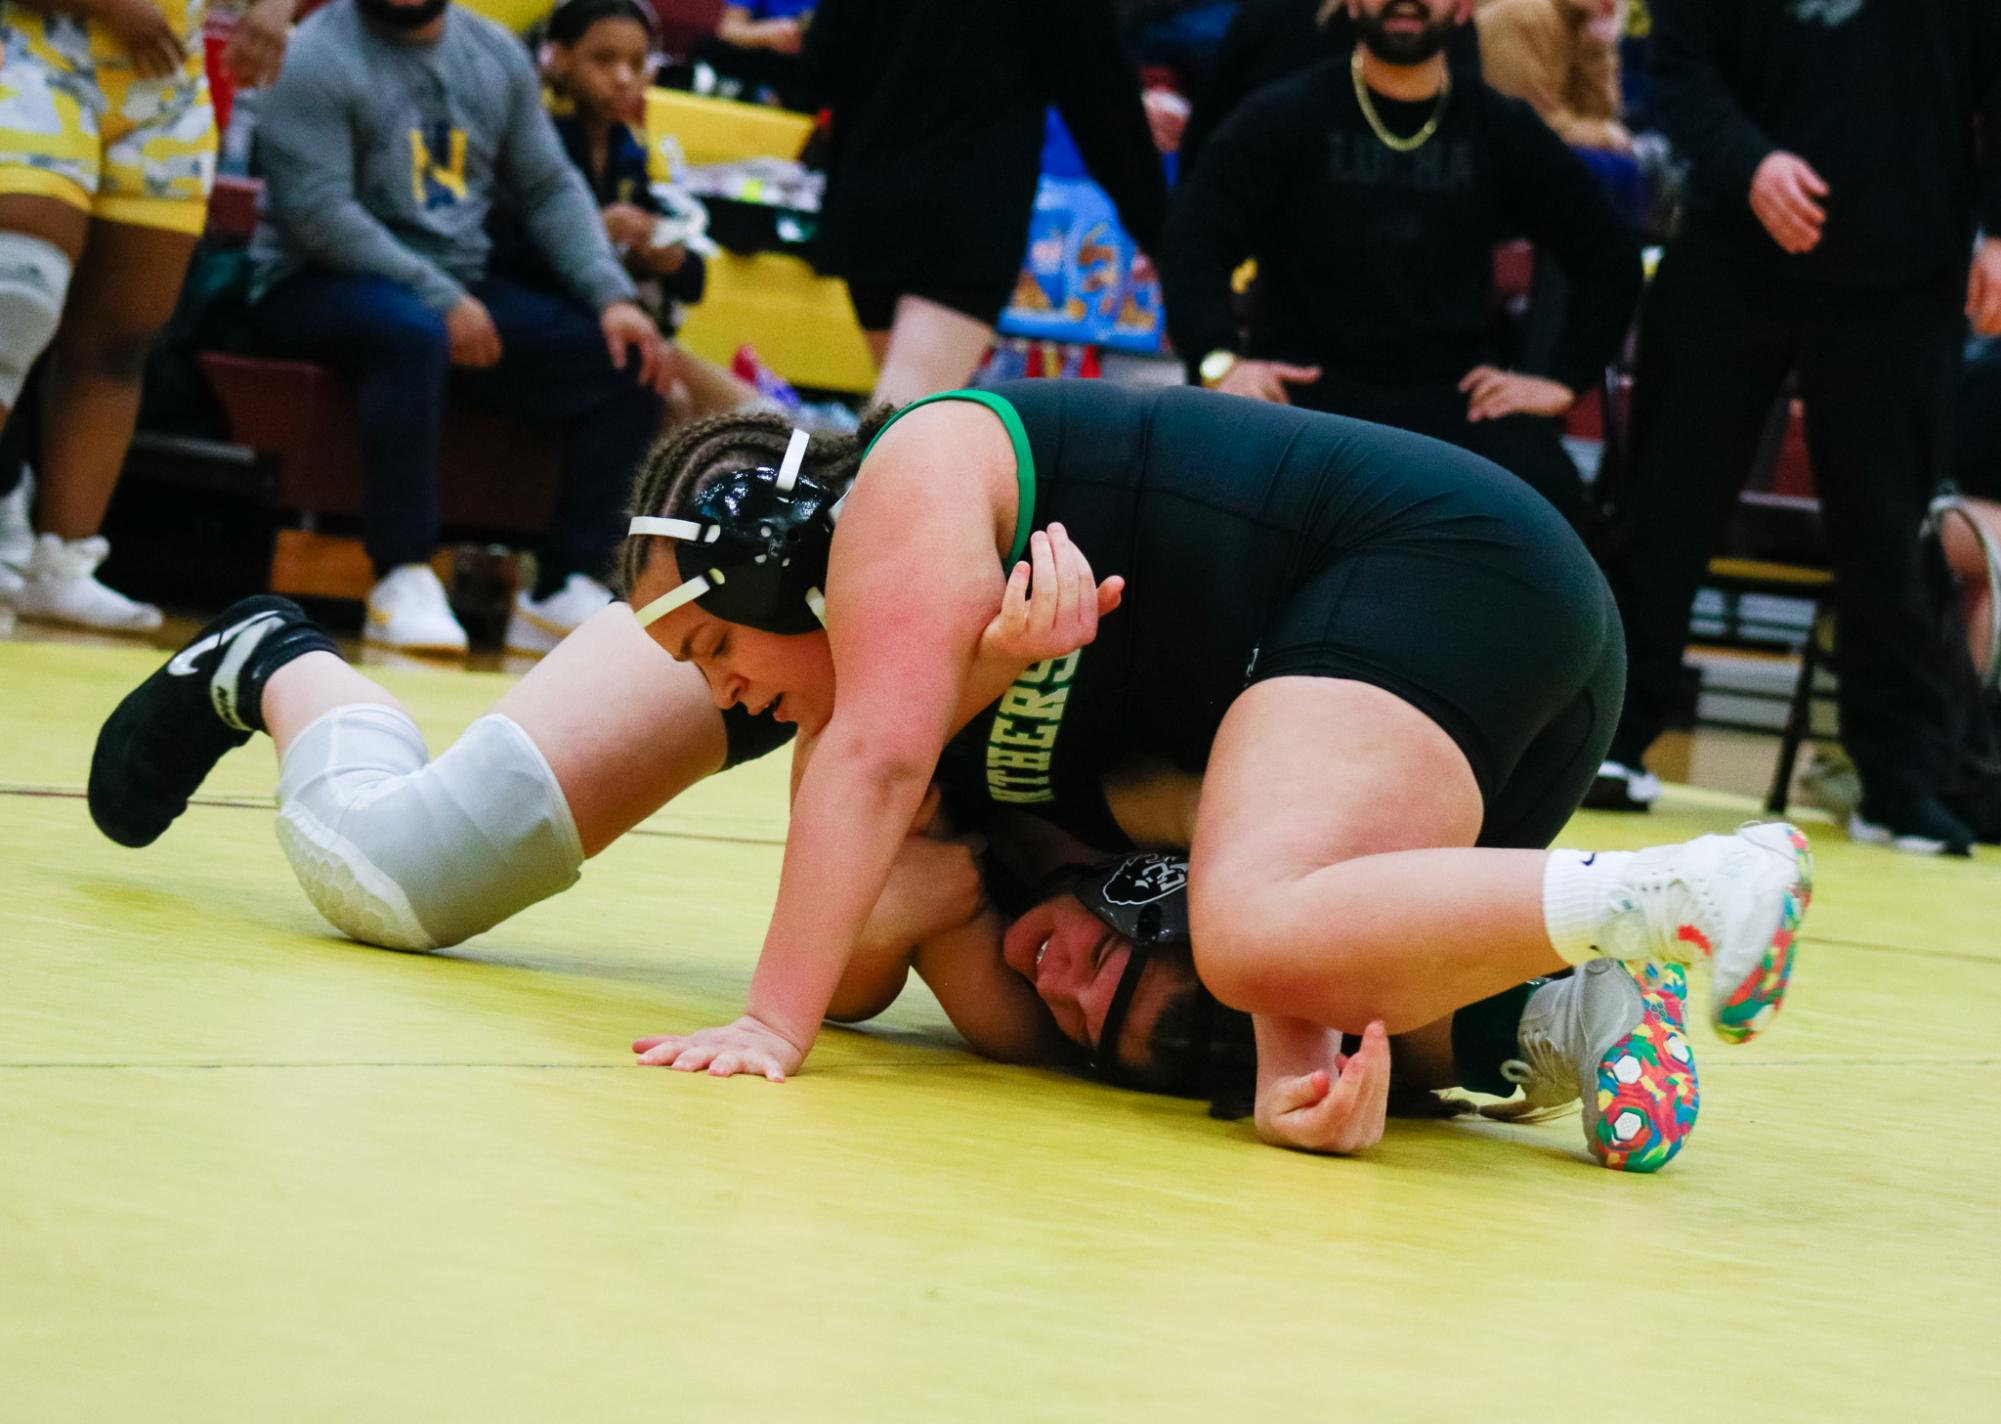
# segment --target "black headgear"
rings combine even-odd
[[[724,621],[779,634],[817,632],[825,623],[823,591],[833,530],[841,502],[824,484],[799,470],[809,437],[796,429],[779,469],[760,467],[731,473],[702,490],[687,518],[640,516],[631,519],[629,534],[672,537],[681,584],[636,613],[642,628],[691,601]]]
[[[1070,893],[1101,922],[1131,943],[1132,949],[1109,1004],[1092,1055],[1092,1070],[1109,1081],[1121,1081],[1125,1076],[1116,1052],[1127,1014],[1147,966],[1156,952],[1191,945],[1187,899],[1188,862],[1184,858],[1158,854],[1138,854],[1097,866],[1065,868],[1047,889],[1052,894]],[[1192,1091],[1203,1081],[1216,1002],[1200,984],[1190,1053],[1173,1071],[1176,1091]]]

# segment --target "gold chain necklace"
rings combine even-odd
[[[1383,123],[1374,106],[1364,75],[1363,55],[1359,47],[1351,57],[1351,73],[1356,97],[1361,111],[1376,136],[1386,146],[1397,153],[1411,153],[1424,146],[1436,133],[1446,109],[1450,91],[1449,73],[1442,78],[1436,105],[1430,117],[1419,131],[1407,138],[1395,135]]]

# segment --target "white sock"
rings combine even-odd
[[[1624,901],[1613,898],[1620,878],[1634,853],[1555,850],[1549,853],[1543,884],[1543,903],[1546,933],[1554,950],[1567,962],[1577,966],[1605,955],[1600,936],[1612,914],[1627,907]]]

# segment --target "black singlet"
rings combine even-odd
[[[1623,640],[1606,585],[1573,531],[1538,495],[1478,456],[1421,436],[1333,416],[1179,387],[1139,392],[1100,381],[1027,380],[945,397],[1006,405],[1032,527],[1062,522],[1099,577],[1124,575],[1127,596],[1089,647],[1030,669],[947,745],[937,770],[959,822],[978,825],[988,809],[1009,805],[1041,815],[1097,846],[1122,846],[1101,794],[1104,776],[1138,754],[1199,774],[1227,707],[1253,680],[1300,675],[1352,678],[1385,688],[1436,720],[1465,753],[1486,800],[1489,844],[1555,834],[1604,753],[1623,689]]]

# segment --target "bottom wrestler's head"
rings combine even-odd
[[[1138,855],[1098,866],[1069,868],[1044,882],[1029,909],[1010,925],[1003,942],[1003,957],[1010,968],[1031,982],[1064,1034],[1089,1052],[1094,1070],[1111,1081],[1148,1090],[1210,1096],[1247,1086],[1250,1040],[1248,1019],[1217,1004],[1197,979],[1188,932],[1185,861],[1171,856]]]

